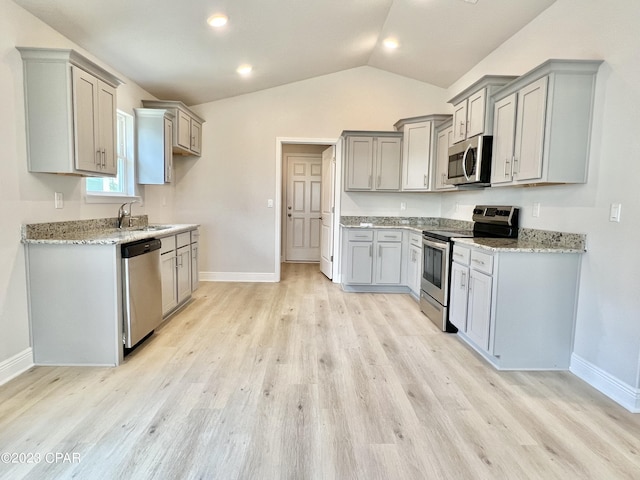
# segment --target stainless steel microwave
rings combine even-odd
[[[488,186],[490,182],[491,168],[492,144],[493,136],[483,135],[479,135],[453,145],[448,149],[448,166],[446,183],[461,186],[466,185],[479,187]]]

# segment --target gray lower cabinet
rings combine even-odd
[[[450,297],[450,321],[459,329],[458,335],[498,369],[525,369],[558,370],[568,369],[572,347],[580,258],[581,254],[507,251],[489,252],[457,243],[454,245]]]
[[[163,316],[168,316],[190,299],[191,293],[198,287],[197,276],[198,268],[197,263],[198,229],[161,238],[162,245],[160,258],[161,266],[163,301]],[[193,244],[192,238],[196,240]]]
[[[56,244],[35,244],[26,245],[28,277],[30,329],[34,363],[38,365],[81,365],[116,366],[123,360],[123,321],[121,267],[121,249],[119,244],[98,245]]]
[[[422,271],[422,238],[420,234],[414,233],[409,233],[409,242],[407,264],[407,283],[409,288],[416,299],[419,298],[420,294]]]
[[[403,269],[403,262],[406,249],[402,231],[398,230],[362,228],[345,228],[343,250],[347,253],[343,258],[343,286],[350,290],[387,291],[402,291],[407,292],[405,267]]]

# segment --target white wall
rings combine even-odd
[[[555,4],[490,55],[453,86],[448,93],[452,96],[484,74],[522,74],[549,58],[592,58],[605,60],[598,75],[588,183],[584,185],[513,189],[495,189],[483,192],[469,192],[443,196],[442,215],[468,219],[472,205],[480,202],[513,204],[523,207],[522,225],[526,227],[586,233],[588,253],[583,257],[575,341],[575,356],[605,378],[604,383],[624,382],[623,387],[631,387],[629,395],[638,397],[640,344],[640,251],[636,243],[640,235],[640,216],[638,186],[640,175],[640,54],[640,37],[638,30],[640,3],[636,0],[616,0],[608,3],[598,0],[558,0]],[[608,222],[609,206],[615,202],[623,203],[621,223]],[[540,218],[532,218],[532,205],[535,201],[541,203]],[[455,214],[456,202],[462,206]]]
[[[202,224],[201,271],[223,279],[226,273],[264,274],[274,272],[276,208],[267,208],[267,199],[276,199],[276,138],[338,138],[343,130],[392,130],[395,122],[401,118],[449,110],[445,90],[369,67],[361,67],[250,94],[197,106],[193,109],[206,120],[203,129],[203,157],[198,160],[176,161],[177,168],[176,215],[182,221]],[[378,193],[344,197],[349,201],[343,201],[343,214],[355,214],[362,212],[399,212],[399,196]],[[435,197],[416,196],[408,202],[412,213],[424,210],[439,211],[440,200]]]
[[[0,180],[0,206],[2,224],[0,235],[0,382],[13,371],[5,366],[30,348],[24,251],[20,239],[20,225],[26,223],[31,223],[116,216],[118,205],[86,204],[82,197],[82,180],[75,177],[27,173],[22,61],[16,46],[30,46],[60,48],[74,48],[98,63],[100,62],[9,0],[0,0],[0,89],[3,101],[0,110],[0,140],[3,170]],[[134,107],[140,106],[140,98],[154,98],[107,65],[101,64],[127,83],[118,88],[118,108],[132,114]],[[62,192],[64,196],[64,209],[54,209],[54,192]],[[133,212],[144,213],[146,209],[137,205]],[[164,209],[173,210],[169,202]],[[164,187],[170,192],[172,187]]]

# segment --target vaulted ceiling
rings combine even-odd
[[[478,0],[475,4],[468,0],[100,0],[13,0],[73,41],[159,98],[177,100],[193,105],[251,92],[352,68],[367,65],[445,88],[449,86],[497,47],[552,4],[556,0]],[[220,29],[211,28],[206,21],[212,14],[223,12],[230,20]],[[241,76],[235,71],[240,64],[250,64],[254,68],[249,76]],[[400,45],[392,50],[384,48],[383,41],[393,37]]]

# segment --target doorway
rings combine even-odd
[[[276,215],[275,230],[276,240],[275,244],[276,252],[274,270],[276,274],[276,281],[280,281],[281,263],[285,261],[286,236],[285,223],[288,218],[286,212],[286,177],[287,167],[285,163],[285,154],[309,154],[321,156],[323,151],[332,146],[336,146],[336,156],[338,160],[335,183],[340,185],[341,179],[339,173],[341,169],[339,161],[341,153],[341,142],[339,138],[308,138],[286,137],[276,137],[276,146],[275,164],[276,172]],[[337,245],[339,238],[339,231],[334,224],[333,234],[333,245]],[[339,212],[340,206],[340,195],[336,194],[335,199],[335,213]],[[337,281],[338,277],[334,276],[333,281]],[[335,261],[333,267],[335,272]],[[339,255],[339,250],[335,253]]]

